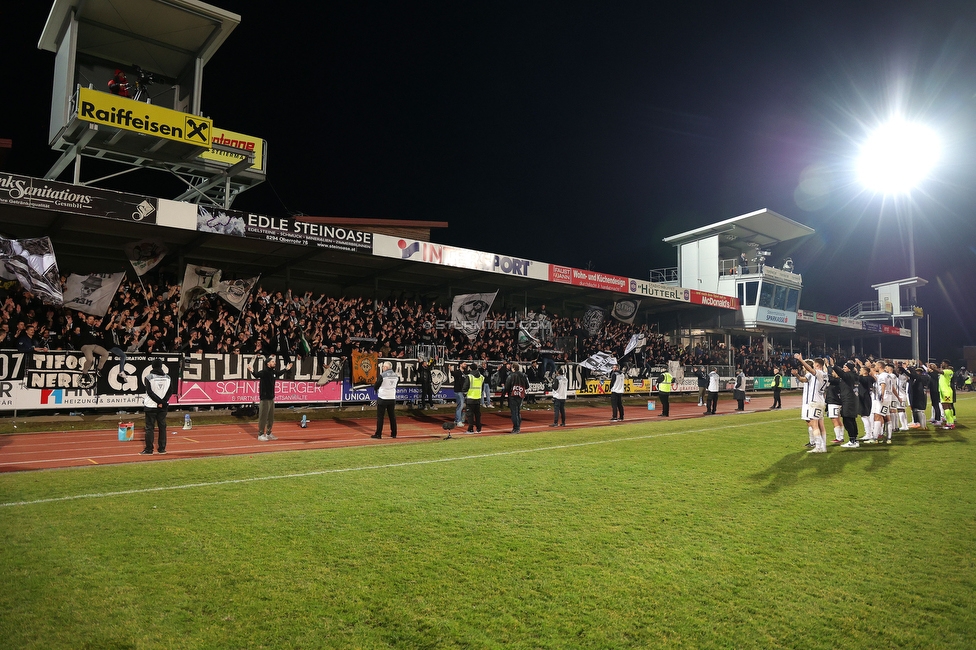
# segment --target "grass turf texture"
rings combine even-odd
[[[976,451],[970,443],[976,400],[966,394],[959,402],[961,426],[954,431],[896,433],[894,444],[806,455],[806,433],[795,410],[506,437],[460,436],[453,441],[111,466],[0,475],[0,636],[4,647],[178,648],[339,647],[376,648],[865,647],[971,647],[976,634],[974,467]]]

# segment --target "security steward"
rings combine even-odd
[[[465,376],[462,392],[465,396],[465,401],[468,427],[466,433],[475,433],[475,427],[478,434],[482,431],[481,411],[482,389],[485,379],[476,364],[471,364],[471,372]]]
[[[669,371],[665,370],[658,378],[658,389],[660,401],[662,406],[662,410],[658,417],[669,417],[669,400],[673,387],[674,377]]]

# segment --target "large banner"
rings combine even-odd
[[[25,290],[35,294],[44,303],[50,305],[63,305],[63,298],[60,283],[60,277],[53,245],[48,237],[25,239],[7,239],[0,236],[0,278],[18,281]]]
[[[549,280],[549,265],[543,262],[454,247],[411,239],[399,238],[381,234],[374,234],[372,252],[376,256],[415,261],[487,272],[526,277],[541,280]]]
[[[317,247],[350,252],[371,253],[373,245],[373,233],[332,225],[311,223],[287,217],[274,217],[237,211],[211,206],[199,205],[197,209],[197,231],[237,236],[296,245]]]
[[[211,143],[212,120],[203,117],[133,100],[112,94],[81,87],[79,89],[77,118],[84,121],[207,148]]]
[[[144,223],[155,223],[157,208],[157,199],[148,197],[106,190],[11,174],[0,174],[0,205],[19,206],[89,216]]]

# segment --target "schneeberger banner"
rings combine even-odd
[[[211,146],[212,120],[206,118],[140,102],[87,88],[79,87],[78,111],[77,115],[79,119],[100,125],[112,127],[208,148]]]

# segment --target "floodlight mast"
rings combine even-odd
[[[897,203],[903,197],[908,219],[909,277],[916,278],[913,214],[911,191],[928,176],[940,156],[940,142],[938,136],[929,127],[895,118],[872,133],[863,146],[858,164],[858,174],[862,183],[871,191],[892,196]],[[914,314],[911,320],[912,358],[918,360],[920,355],[919,348],[918,319]],[[908,287],[909,301],[913,311],[916,305],[916,288],[913,284]]]

